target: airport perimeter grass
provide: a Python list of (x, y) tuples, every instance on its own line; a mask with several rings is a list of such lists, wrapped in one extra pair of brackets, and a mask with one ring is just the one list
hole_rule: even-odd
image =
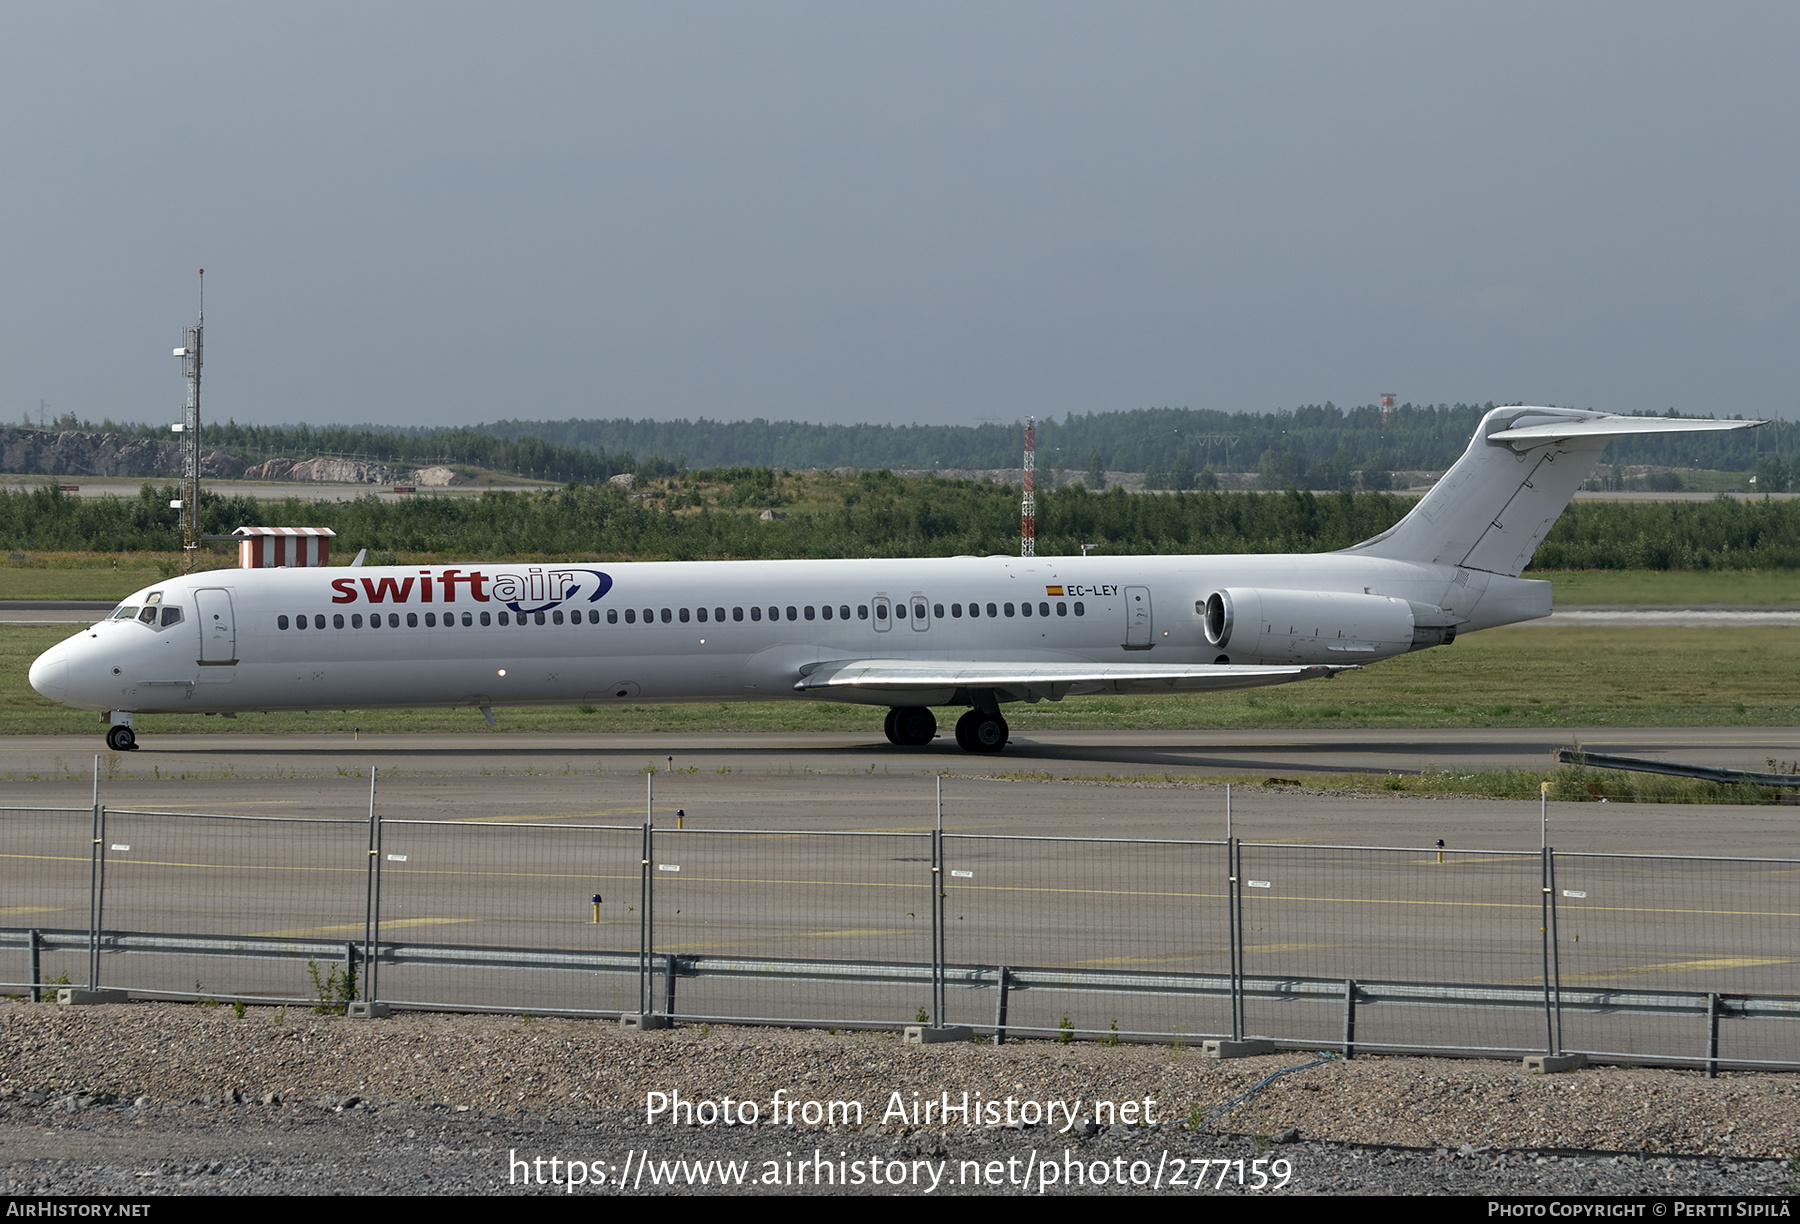
[[(1552, 581), (1556, 605), (1770, 605), (1800, 603), (1800, 570), (1630, 571), (1535, 571), (1525, 577)], [(172, 553), (27, 553), (25, 562), (0, 568), (0, 600), (118, 600), (175, 572), (181, 558)], [(398, 555), (399, 564), (448, 564), (455, 558), (428, 553)], [(236, 556), (222, 551), (204, 555), (204, 568), (235, 568)], [(351, 553), (333, 558), (343, 565), (355, 555)], [(530, 557), (530, 561), (562, 560), (567, 558)]]
[[(1674, 627), (1526, 626), (1468, 634), (1449, 647), (1417, 652), (1334, 678), (1224, 694), (1081, 698), (1006, 707), (1007, 717), (1016, 731), (1367, 727), (1800, 726), (1800, 627), (1697, 629)], [(883, 709), (799, 701), (654, 705), (591, 705), (497, 710), (499, 733), (591, 733), (837, 730), (879, 734)], [(140, 734), (326, 732), (359, 729), (376, 732), (464, 731), (492, 735), (474, 709), (441, 707), (410, 710), (245, 714), (234, 720), (187, 715), (145, 715), (138, 722)], [(29, 689), (26, 672), (36, 655), (71, 634), (65, 627), (0, 626), (0, 734), (100, 733), (96, 715), (56, 706)], [(947, 732), (952, 711), (939, 715)]]

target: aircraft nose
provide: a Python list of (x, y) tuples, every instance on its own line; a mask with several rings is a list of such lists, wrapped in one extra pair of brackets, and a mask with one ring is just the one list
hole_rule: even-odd
[(29, 682), (32, 688), (45, 697), (58, 702), (65, 702), (69, 695), (69, 664), (66, 650), (58, 645), (36, 659), (29, 670)]

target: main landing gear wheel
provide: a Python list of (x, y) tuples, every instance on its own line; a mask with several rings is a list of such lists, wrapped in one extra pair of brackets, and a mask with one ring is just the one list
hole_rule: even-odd
[(1008, 724), (1000, 714), (971, 710), (961, 717), (956, 726), (956, 740), (965, 751), (991, 753), (1001, 751), (1008, 742), (1009, 734)]
[(890, 710), (884, 725), (884, 729), (889, 740), (897, 745), (915, 747), (929, 745), (937, 734), (937, 725), (935, 717), (929, 709), (922, 707), (898, 707)]
[(112, 726), (106, 734), (106, 741), (109, 748), (114, 751), (128, 751), (133, 750), (137, 747), (133, 730), (127, 726)]

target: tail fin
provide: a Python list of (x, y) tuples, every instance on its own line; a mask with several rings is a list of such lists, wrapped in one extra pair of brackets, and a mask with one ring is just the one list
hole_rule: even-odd
[(1644, 433), (1689, 432), (1751, 428), (1765, 422), (1622, 416), (1548, 407), (1511, 407), (1492, 410), (1484, 417), (1463, 456), (1397, 525), (1345, 552), (1387, 559), (1453, 565), (1514, 577), (1519, 575), (1613, 437)]

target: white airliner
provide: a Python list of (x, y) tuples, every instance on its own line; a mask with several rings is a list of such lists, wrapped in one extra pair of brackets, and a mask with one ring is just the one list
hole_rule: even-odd
[(1547, 616), (1551, 584), (1518, 577), (1611, 438), (1628, 434), (1749, 428), (1762, 422), (1626, 417), (1557, 408), (1511, 407), (1488, 412), (1465, 454), (1397, 526), (1357, 546), (1327, 554), (926, 559), (239, 569), (172, 578), (130, 596), (106, 619), (43, 654), (30, 669), (31, 686), (54, 701), (101, 712), (113, 750), (135, 748), (134, 714), (450, 706), (480, 707), (576, 703), (804, 699), (890, 706), (885, 733), (898, 745), (927, 745), (938, 731), (931, 707), (963, 707), (955, 738), (967, 751), (998, 752), (1009, 740), (1002, 705), (1088, 694), (1234, 689), (1308, 679), (1454, 640), (1456, 634)]

